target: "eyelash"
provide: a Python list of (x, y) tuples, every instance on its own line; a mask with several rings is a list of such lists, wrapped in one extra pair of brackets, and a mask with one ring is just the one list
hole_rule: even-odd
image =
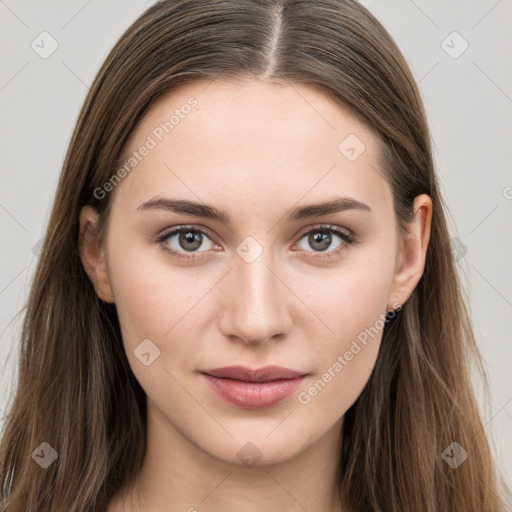
[[(319, 232), (327, 232), (336, 234), (342, 239), (343, 243), (337, 248), (327, 252), (317, 252), (318, 256), (313, 257), (316, 259), (323, 260), (330, 260), (351, 248), (359, 242), (354, 234), (346, 230), (344, 230), (332, 225), (323, 224), (303, 232), (300, 235), (299, 241), (307, 235)], [(193, 226), (187, 226), (185, 225), (169, 230), (157, 237), (156, 242), (160, 244), (163, 249), (177, 259), (184, 260), (195, 260), (201, 257), (200, 255), (196, 256), (196, 254), (201, 254), (191, 252), (187, 257), (181, 252), (170, 249), (169, 244), (165, 243), (167, 239), (177, 234), (190, 232), (205, 235), (211, 240), (211, 236), (203, 230)]]

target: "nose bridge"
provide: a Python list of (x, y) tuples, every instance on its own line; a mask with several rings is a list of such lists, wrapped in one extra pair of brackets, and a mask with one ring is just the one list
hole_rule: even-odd
[(224, 302), (221, 327), (225, 335), (238, 337), (248, 343), (263, 342), (272, 337), (286, 332), (290, 325), (283, 293), (283, 285), (275, 274), (277, 273), (273, 267), (271, 249), (264, 250), (254, 259), (246, 256), (252, 251), (254, 256), (255, 247), (249, 239), (246, 246), (243, 241), (237, 249), (240, 255), (236, 255), (234, 261), (234, 268), (229, 283), (229, 299)]

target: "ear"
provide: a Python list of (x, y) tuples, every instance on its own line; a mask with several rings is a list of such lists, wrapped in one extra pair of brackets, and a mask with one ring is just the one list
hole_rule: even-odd
[(413, 206), (414, 218), (408, 226), (407, 232), (405, 233), (400, 241), (400, 249), (397, 256), (397, 263), (390, 295), (391, 306), (388, 305), (388, 309), (397, 309), (407, 301), (422, 276), (424, 269), (427, 249), (430, 238), (430, 231), (432, 215), (432, 202), (430, 196), (423, 194), (415, 198)]
[(98, 236), (97, 223), (99, 215), (94, 208), (88, 205), (82, 208), (79, 218), (80, 225), (79, 236), (79, 250), (82, 263), (92, 283), (99, 298), (106, 302), (115, 302), (108, 274), (104, 248), (100, 245)]

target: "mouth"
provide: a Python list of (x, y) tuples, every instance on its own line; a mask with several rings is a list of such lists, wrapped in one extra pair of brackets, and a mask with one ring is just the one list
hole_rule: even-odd
[(277, 366), (269, 366), (253, 370), (240, 366), (232, 366), (216, 369), (201, 371), (202, 375), (213, 391), (230, 404), (247, 409), (263, 409), (280, 403), (294, 392), (309, 374)]

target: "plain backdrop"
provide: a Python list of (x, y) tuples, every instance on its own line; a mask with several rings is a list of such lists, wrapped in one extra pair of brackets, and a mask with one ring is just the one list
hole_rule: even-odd
[[(403, 52), (419, 85), (427, 110), (434, 146), (434, 155), (455, 241), (457, 264), (469, 295), (475, 331), (490, 379), (492, 401), (482, 405), (487, 431), (495, 444), (496, 457), (508, 481), (512, 482), (512, 268), (512, 164), (512, 0), (435, 1), (405, 0), (364, 0), (364, 4), (390, 32)], [(0, 0), (0, 124), (2, 132), (0, 139), (0, 235), (1, 239), (0, 294), (0, 430), (10, 395), (14, 392), (20, 324), (20, 314), (37, 260), (39, 246), (49, 215), (58, 178), (77, 115), (93, 78), (107, 54), (122, 33), (153, 1), (135, 0), (50, 0), (44, 1)]]

